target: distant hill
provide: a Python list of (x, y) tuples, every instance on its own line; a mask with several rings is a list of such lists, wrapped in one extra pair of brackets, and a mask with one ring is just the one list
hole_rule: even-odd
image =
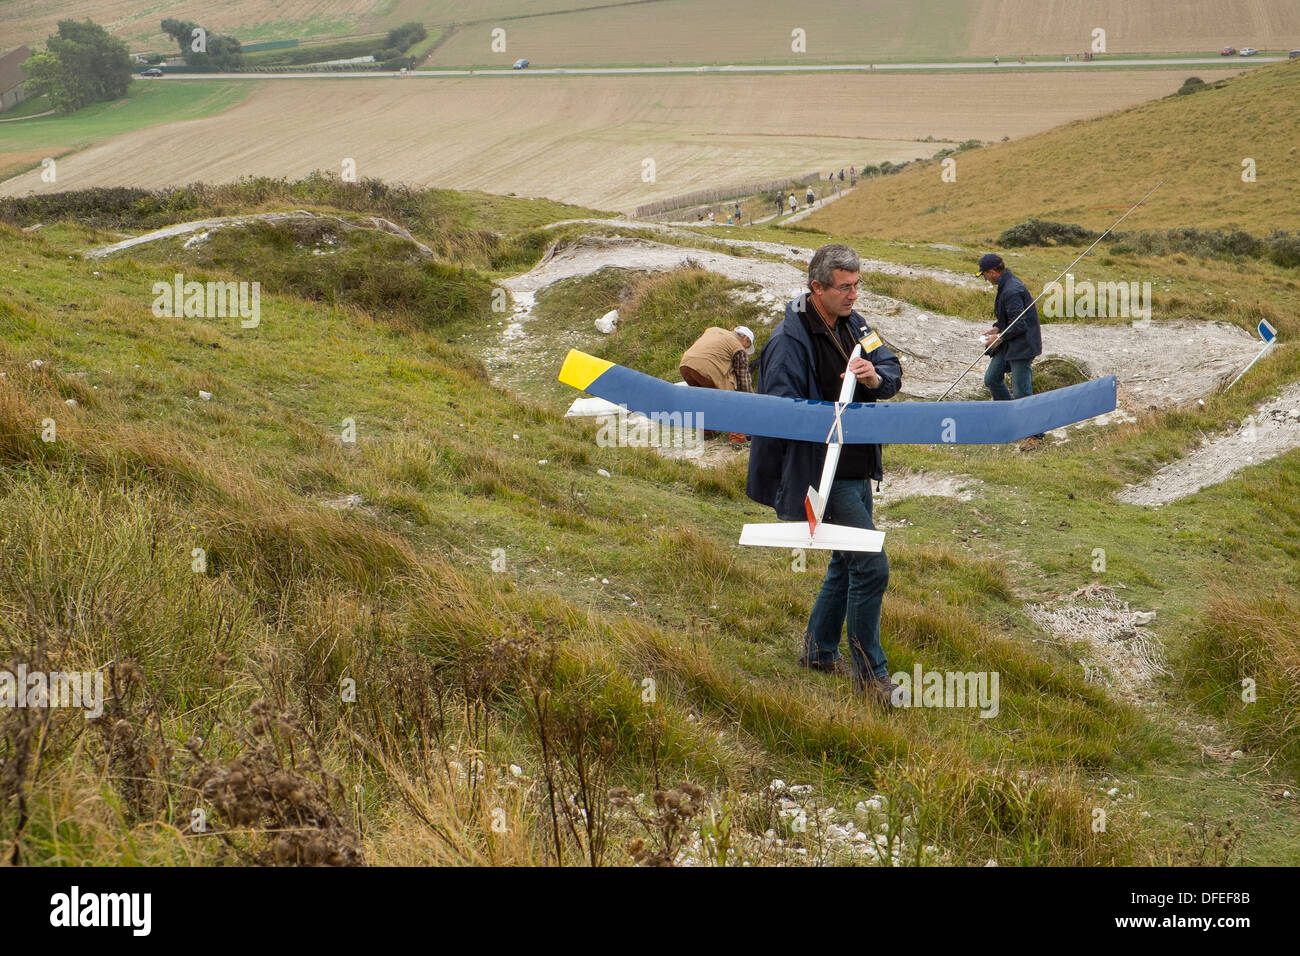
[[(1295, 130), (1300, 127), (1300, 60), (1257, 69), (1186, 95), (1176, 95), (1094, 119), (1078, 121), (1022, 139), (956, 154), (956, 182), (942, 182), (940, 162), (923, 163), (897, 174), (868, 181), (848, 197), (809, 218), (804, 224), (833, 233), (927, 239), (993, 236), (1030, 217), (1075, 223), (1094, 229), (1104, 228), (1160, 179), (1166, 182), (1147, 207), (1131, 219), (1132, 228), (1147, 229), (1194, 225), (1201, 229), (1238, 228), (1253, 232), (1292, 227), (1300, 220), (1300, 181)], [(1255, 182), (1243, 182), (1243, 160), (1254, 159)]]

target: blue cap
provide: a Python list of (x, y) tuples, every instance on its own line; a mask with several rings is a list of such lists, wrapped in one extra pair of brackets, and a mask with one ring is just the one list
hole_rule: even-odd
[(992, 253), (987, 253), (981, 257), (978, 264), (979, 268), (977, 275), (982, 276), (984, 272), (990, 269), (1002, 269), (1006, 267), (1003, 260), (998, 254)]

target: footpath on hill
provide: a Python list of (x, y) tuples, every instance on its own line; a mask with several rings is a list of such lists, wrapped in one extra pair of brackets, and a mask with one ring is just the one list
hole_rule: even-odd
[[(1131, 412), (1165, 408), (1204, 397), (1246, 363), (1257, 349), (1253, 338), (1238, 327), (1218, 322), (1153, 322), (1130, 325), (1053, 324), (1044, 327), (1045, 354), (1067, 358), (1090, 378), (1113, 374), (1119, 381), (1121, 407)], [(727, 243), (782, 257), (780, 262), (634, 238), (592, 234), (558, 247), (531, 271), (500, 282), (513, 296), (516, 308), (501, 344), (513, 346), (531, 335), (531, 308), (538, 292), (561, 280), (589, 275), (605, 267), (657, 272), (695, 266), (756, 287), (755, 301), (769, 309), (763, 320), (768, 326), (782, 317), (786, 302), (805, 289), (808, 248), (732, 240)], [(925, 311), (896, 298), (864, 292), (856, 305), (904, 361), (904, 393), (916, 398), (936, 399), (979, 354), (979, 336), (988, 324)], [(863, 273), (923, 276), (968, 287), (977, 287), (977, 280), (945, 270), (863, 260)], [(978, 367), (953, 397), (978, 397), (983, 389)], [(563, 355), (537, 355), (530, 365), (555, 361)], [(521, 374), (531, 374), (527, 368), (516, 369)]]

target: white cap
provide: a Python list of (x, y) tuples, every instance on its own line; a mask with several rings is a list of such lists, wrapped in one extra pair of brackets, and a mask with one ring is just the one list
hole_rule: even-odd
[(745, 326), (735, 327), (734, 332), (749, 339), (750, 344), (746, 351), (747, 356), (752, 356), (755, 351), (755, 336), (751, 329)]

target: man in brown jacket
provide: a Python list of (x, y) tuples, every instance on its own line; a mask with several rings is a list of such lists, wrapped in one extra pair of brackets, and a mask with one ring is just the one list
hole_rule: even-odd
[[(683, 356), (680, 365), (680, 372), (686, 384), (697, 387), (752, 392), (753, 388), (748, 363), (755, 350), (753, 332), (747, 327), (741, 326), (731, 330), (711, 326), (690, 346)], [(732, 432), (731, 440), (738, 443), (746, 441), (744, 436)]]

